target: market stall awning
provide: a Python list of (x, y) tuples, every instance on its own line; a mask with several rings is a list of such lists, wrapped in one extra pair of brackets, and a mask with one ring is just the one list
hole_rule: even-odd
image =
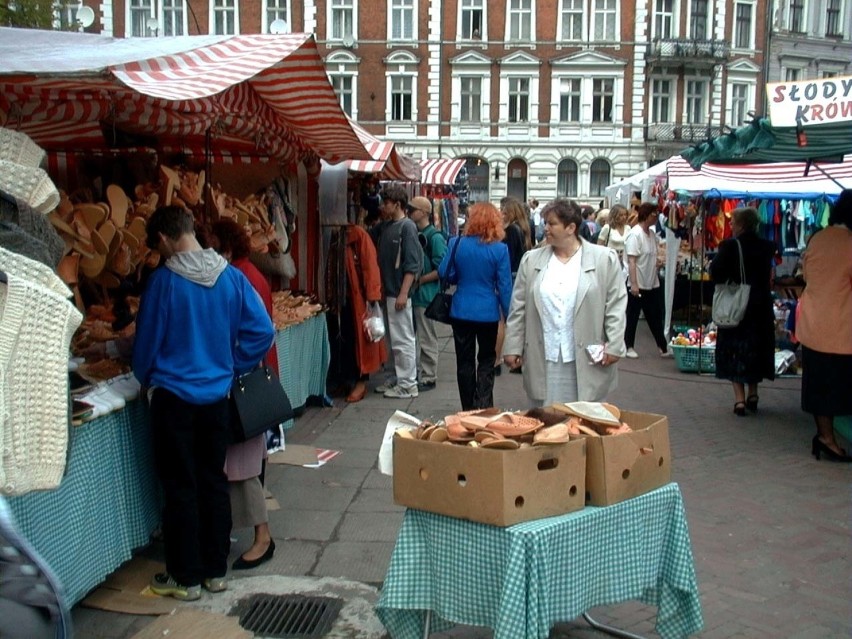
[(331, 86), (312, 34), (221, 36), (197, 36), (121, 39), (77, 33), (0, 28), (0, 125), (24, 131), (45, 149), (96, 148), (136, 145), (169, 144), (190, 148), (229, 150), (231, 141), (254, 153), (282, 159), (297, 159), (315, 155), (330, 161), (371, 159), (345, 115)]
[(399, 152), (394, 143), (379, 139), (354, 122), (350, 122), (357, 135), (372, 158), (371, 160), (349, 160), (347, 164), (350, 171), (377, 174), (382, 180), (394, 180), (407, 182), (420, 180), (420, 167), (416, 160)]
[(700, 170), (696, 170), (682, 157), (676, 156), (670, 160), (667, 166), (669, 190), (697, 194), (716, 194), (722, 197), (763, 197), (805, 199), (838, 194), (843, 187), (852, 188), (852, 155), (846, 155), (842, 163), (824, 162), (810, 168), (806, 176), (803, 162), (788, 162), (745, 164), (727, 164), (703, 163)]
[(659, 180), (665, 180), (667, 165), (673, 158), (669, 158), (636, 174), (613, 183), (606, 187), (604, 191), (610, 205), (619, 204), (628, 207), (631, 194), (635, 191), (639, 191), (643, 200), (651, 199), (650, 188)]
[(421, 184), (426, 185), (453, 185), (456, 177), (466, 163), (466, 159), (429, 159), (420, 161), (421, 175)]

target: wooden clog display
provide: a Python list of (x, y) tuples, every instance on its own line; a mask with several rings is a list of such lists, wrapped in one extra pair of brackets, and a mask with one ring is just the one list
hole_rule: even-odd
[(324, 306), (310, 296), (295, 294), (289, 291), (281, 291), (273, 293), (273, 322), (276, 328), (282, 328), (303, 322), (323, 310)]

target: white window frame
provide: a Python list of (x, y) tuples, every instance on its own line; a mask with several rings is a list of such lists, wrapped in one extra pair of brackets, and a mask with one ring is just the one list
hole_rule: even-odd
[(794, 82), (806, 80), (805, 71), (802, 67), (792, 66), (783, 66), (781, 70), (781, 76), (785, 82)]
[[(688, 5), (687, 28), (688, 37), (694, 40), (704, 41), (713, 39), (712, 19), (713, 11), (713, 0), (687, 0)], [(705, 32), (702, 38), (698, 38), (694, 31), (693, 19), (695, 15), (693, 10), (694, 6), (697, 1), (701, 1), (705, 3), (706, 8), (706, 12), (704, 16), (705, 26)]]
[[(528, 53), (521, 51), (517, 51), (500, 60), (499, 111), (497, 120), (500, 126), (499, 135), (514, 138), (521, 136), (527, 140), (533, 134), (539, 123), (540, 104), (539, 99), (540, 75), (541, 61)], [(528, 79), (528, 104), (527, 121), (509, 122), (509, 111), (510, 79)]]
[[(460, 0), (457, 4), (458, 8), (457, 35), (457, 40), (469, 42), (483, 41), (487, 41), (487, 8), (488, 4), (486, 0)], [(479, 37), (474, 37), (472, 34), (475, 29), (471, 22), (471, 34), (465, 32), (465, 13), (474, 11), (480, 11), (481, 20)]]
[[(326, 31), (328, 41), (338, 43), (344, 41), (348, 35), (357, 40), (358, 10), (358, 3), (354, 0), (328, 0), (327, 10)], [(335, 16), (349, 11), (350, 17), (351, 33), (345, 33), (345, 24), (343, 32), (335, 34)]]
[[(670, 39), (677, 38), (679, 34), (679, 4), (677, 0), (652, 0), (653, 13), (652, 20), (652, 39)], [(658, 6), (670, 3), (670, 11), (658, 11)]]
[[(827, 37), (838, 37), (842, 35), (844, 29), (845, 19), (845, 14), (844, 9), (848, 7), (848, 2), (844, 3), (844, 0), (826, 0), (825, 10), (823, 13), (824, 25), (821, 31)], [(829, 32), (829, 6), (831, 2), (837, 2), (837, 14), (836, 27), (834, 32)]]
[[(388, 93), (389, 97), (388, 112), (388, 118), (389, 122), (398, 123), (412, 123), (416, 122), (416, 105), (414, 97), (416, 94), (416, 77), (409, 74), (391, 74), (389, 78)], [(404, 109), (404, 105), (401, 106), (402, 112), (399, 117), (394, 117), (394, 111), (396, 100), (396, 95), (410, 96), (409, 115), (405, 118)], [(403, 85), (398, 87), (398, 84)]]
[[(709, 97), (710, 93), (710, 80), (705, 77), (684, 77), (684, 101), (682, 122), (686, 126), (707, 125), (710, 109)], [(700, 120), (694, 120), (695, 111), (693, 103), (697, 96), (701, 100), (700, 107), (701, 107)], [(700, 87), (701, 91), (700, 94), (690, 90), (693, 87)]]
[[(612, 182), (613, 168), (612, 162), (606, 158), (600, 157), (596, 157), (589, 164), (589, 176), (588, 193), (589, 197), (603, 197), (605, 194), (605, 189)], [(593, 192), (592, 187), (592, 167), (597, 163), (605, 163), (608, 168), (606, 179), (601, 180), (601, 185), (598, 192)]]
[[(418, 37), (418, 7), (417, 0), (388, 0), (387, 13), (388, 18), (387, 27), (387, 40), (393, 42), (415, 42)], [(411, 24), (411, 35), (407, 36), (403, 34), (399, 36), (393, 36), (394, 26), (394, 19), (397, 11), (403, 15), (407, 14)]]
[[(482, 92), (483, 78), (479, 75), (472, 74), (470, 75), (459, 75), (459, 81), (460, 89), (459, 94), (460, 98), (459, 103), (459, 122), (464, 124), (477, 123), (482, 121)], [(478, 91), (474, 92), (466, 88), (466, 83), (470, 88), (476, 83)], [(466, 105), (469, 112), (466, 118), (465, 109)]]
[(82, 5), (78, 0), (55, 0), (52, 5), (53, 11), (53, 25), (55, 29), (64, 30), (71, 30), (72, 25), (75, 25), (73, 30), (80, 31), (84, 30), (77, 19), (77, 12)]
[[(507, 122), (514, 124), (528, 124), (532, 121), (531, 104), (531, 95), (532, 77), (528, 75), (521, 75), (508, 75), (507, 82)], [(515, 119), (512, 119), (512, 115), (513, 105), (515, 110)], [(520, 113), (524, 108), (526, 111), (525, 117)]]
[[(351, 119), (357, 121), (358, 117), (358, 77), (359, 75), (358, 66), (361, 60), (352, 53), (346, 50), (336, 49), (327, 58), (325, 62), (326, 70), (330, 79), (340, 77), (352, 78), (352, 108)], [(333, 80), (332, 85), (337, 93)]]
[[(589, 30), (588, 40), (596, 42), (618, 42), (620, 30), (620, 0), (591, 0), (591, 8), (590, 12), (591, 16)], [(598, 24), (604, 18), (604, 32), (599, 40), (596, 33)], [(612, 31), (612, 37), (607, 37), (606, 31), (609, 31), (608, 27), (610, 20), (613, 24)]]
[[(506, 43), (534, 43), (536, 31), (535, 8), (535, 4), (534, 0), (506, 0), (505, 39)], [(528, 18), (527, 33), (524, 33), (523, 25), (525, 17)], [(518, 27), (518, 35), (513, 35), (516, 20)]]
[[(792, 33), (804, 34), (808, 33), (809, 4), (807, 0), (785, 0), (787, 12), (786, 28)], [(800, 28), (794, 31), (793, 26), (794, 13), (793, 10), (793, 2), (801, 2), (801, 24)]]
[[(350, 74), (329, 73), (329, 77), (333, 89), (338, 98), (342, 109), (350, 118), (354, 118), (355, 110), (355, 104), (354, 100), (355, 90), (355, 77)], [(348, 88), (340, 85), (344, 83), (349, 83)], [(346, 104), (347, 98), (349, 102), (349, 108), (347, 109)]]
[[(650, 79), (650, 86), (648, 124), (663, 124), (674, 123), (674, 109), (676, 104), (677, 94), (677, 78), (673, 76), (655, 76)], [(668, 83), (668, 90), (658, 90), (657, 83), (662, 83), (664, 82)], [(661, 111), (665, 111), (661, 116), (665, 119), (660, 119), (657, 114)], [(665, 99), (666, 109), (661, 108), (663, 100)]]
[(737, 128), (741, 123), (736, 121), (734, 111), (734, 86), (742, 85), (746, 86), (746, 104), (743, 112), (747, 121), (749, 111), (757, 111), (758, 80), (761, 74), (760, 67), (749, 61), (742, 59), (728, 67), (726, 84), (723, 90), (725, 94), (725, 111), (721, 115), (723, 122), (732, 128)]
[[(579, 196), (580, 192), (579, 177), (580, 179), (580, 164), (574, 157), (563, 157), (557, 164), (556, 188), (557, 197), (564, 197), (575, 198)], [(573, 163), (574, 167), (574, 182), (575, 189), (573, 193), (567, 188), (565, 193), (560, 192), (559, 187), (560, 186), (559, 181), (560, 175), (564, 171), (560, 171), (560, 167), (567, 162)], [(568, 173), (566, 170), (564, 173)]]
[[(610, 138), (612, 132), (617, 132), (617, 139), (621, 139), (626, 88), (624, 79), (626, 62), (598, 52), (584, 51), (551, 62), (552, 69), (550, 103), (550, 137), (562, 139), (591, 140), (603, 142), (603, 136)], [(580, 122), (560, 122), (560, 111), (561, 79), (566, 78), (577, 78), (581, 78), (581, 113)], [(609, 79), (613, 81), (613, 122), (592, 121), (594, 79)]]
[[(753, 50), (755, 43), (756, 13), (756, 3), (752, 0), (736, 0), (733, 9), (733, 22), (732, 45), (734, 49), (741, 50)], [(750, 7), (749, 39), (748, 46), (740, 46), (737, 41), (738, 31), (738, 6), (746, 6)]]
[[(386, 130), (390, 134), (396, 132), (402, 133), (415, 134), (418, 121), (418, 68), (419, 60), (408, 50), (398, 50), (390, 55), (385, 59), (386, 67), (386, 107), (385, 112)], [(393, 106), (394, 82), (396, 78), (406, 78), (410, 81), (411, 93), (411, 110), (410, 119), (392, 119)]]
[[(239, 0), (211, 0), (209, 7), (209, 31), (211, 35), (239, 35), (240, 31), (240, 16), (239, 12), (240, 4)], [(231, 13), (233, 20), (233, 32), (228, 32), (227, 30), (219, 31), (216, 25), (216, 19), (219, 14), (226, 16)]]
[[(591, 120), (592, 124), (596, 125), (607, 124), (611, 125), (615, 123), (616, 103), (616, 83), (615, 78), (604, 76), (602, 77), (592, 77), (592, 97)], [(605, 107), (606, 97), (610, 98), (610, 107), (605, 115), (600, 119), (596, 119), (600, 114), (604, 114), (606, 110)], [(595, 104), (598, 100), (598, 96), (602, 96), (600, 104)], [(604, 91), (608, 86), (610, 91)], [(605, 87), (602, 83), (606, 83)]]
[[(737, 81), (730, 81), (728, 84), (728, 101), (729, 107), (727, 110), (726, 118), (730, 127), (735, 128), (743, 125), (747, 120), (747, 113), (753, 109), (753, 97), (750, 90), (751, 88), (748, 83)], [(736, 95), (741, 90), (742, 95)]]
[[(451, 135), (471, 139), (486, 139), (490, 137), (491, 109), (490, 99), (492, 82), (492, 60), (475, 51), (469, 51), (449, 61), (452, 68), (451, 106), (450, 113)], [(461, 121), (461, 79), (475, 77), (480, 78), (480, 121)]]
[[(155, 17), (154, 0), (127, 0), (125, 7), (125, 37), (129, 38), (134, 37), (149, 37), (149, 31), (147, 25), (148, 19)], [(137, 26), (137, 20), (141, 20), (144, 16), (144, 20), (139, 27), (139, 32), (134, 32), (134, 27)]]
[[(587, 9), (587, 0), (559, 0), (558, 14), (557, 19), (557, 42), (574, 42), (583, 41), (586, 37), (589, 22)], [(573, 23), (576, 18), (579, 18), (580, 30), (579, 37), (565, 37), (564, 31), (566, 28), (567, 21)]]
[[(186, 35), (188, 34), (188, 9), (186, 0), (157, 0), (158, 8), (158, 14), (157, 18), (160, 26), (158, 34), (164, 37)], [(179, 23), (176, 25), (180, 27), (180, 33), (168, 33), (166, 28), (167, 24), (166, 17), (169, 14), (175, 14), (180, 13)], [(170, 1), (172, 6), (166, 7), (164, 3)], [(170, 22), (175, 25), (175, 20)]]
[[(285, 21), (287, 25), (287, 33), (292, 32), (292, 17), (291, 12), (293, 0), (263, 0), (262, 11), (262, 33), (267, 34), (272, 23), (277, 19), (281, 19)], [(275, 17), (270, 18), (270, 13), (273, 13)], [(282, 9), (281, 5), (284, 5)]]
[[(580, 124), (582, 121), (582, 88), (583, 78), (579, 76), (569, 76), (565, 75), (554, 79), (559, 88), (559, 92), (558, 113), (557, 118), (560, 124)], [(563, 119), (562, 112), (563, 102), (567, 95), (569, 99), (569, 113), (573, 110), (574, 102), (576, 104), (577, 119), (570, 117)], [(574, 85), (565, 90), (567, 82)]]

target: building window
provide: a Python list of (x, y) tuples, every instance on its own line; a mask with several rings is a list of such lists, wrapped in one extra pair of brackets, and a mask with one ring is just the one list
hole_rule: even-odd
[(785, 82), (795, 82), (801, 80), (801, 69), (795, 68), (785, 68)]
[(790, 0), (789, 11), (789, 31), (797, 33), (805, 33), (805, 0)]
[(605, 159), (595, 159), (590, 166), (590, 183), (589, 192), (590, 196), (603, 196), (605, 189), (610, 183), (610, 165)]
[(509, 90), (509, 122), (529, 122), (529, 92), (530, 82), (529, 78), (508, 78)]
[(341, 40), (346, 37), (354, 37), (354, 9), (353, 0), (331, 0), (331, 32), (330, 39), (335, 40)]
[(236, 24), (237, 24), (236, 15), (236, 0), (214, 0), (212, 5), (213, 17), (213, 34), (230, 35), (237, 33)]
[(564, 159), (558, 164), (557, 175), (557, 197), (575, 197), (579, 194), (578, 183), (578, 165), (573, 159)]
[(672, 121), (671, 114), (671, 107), (673, 95), (672, 86), (672, 81), (668, 79), (653, 79), (652, 84), (651, 109), (651, 123), (666, 123)]
[(838, 77), (838, 73), (833, 71), (823, 71), (822, 74), (822, 78), (831, 78)]
[(414, 37), (414, 0), (391, 0), (391, 10), (390, 14), (391, 22), (391, 40), (412, 40)]
[(482, 82), (481, 77), (460, 77), (461, 94), (460, 115), (460, 121), (467, 122), (481, 122)]
[(391, 119), (398, 122), (403, 121), (413, 121), (412, 109), (413, 101), (413, 80), (412, 76), (391, 76)]
[(475, 39), (480, 40), (483, 36), (483, 28), (484, 0), (462, 0), (461, 5), (461, 30), (460, 37), (463, 39)]
[(77, 30), (80, 26), (77, 20), (77, 9), (81, 6), (78, 2), (60, 1), (53, 3), (54, 20), (55, 26), (62, 30)]
[(153, 12), (152, 0), (130, 0), (129, 9), (129, 35), (132, 37), (144, 37), (148, 35), (148, 28), (147, 24), (149, 19), (154, 17)]
[(592, 122), (613, 122), (614, 98), (614, 80), (610, 78), (595, 78), (593, 84)]
[(581, 78), (562, 78), (560, 81), (560, 122), (580, 122), (581, 89)]
[(690, 34), (693, 39), (700, 40), (708, 39), (708, 32), (707, 28), (708, 22), (708, 0), (692, 0), (691, 6), (690, 23)]
[(840, 26), (841, 4), (841, 0), (828, 0), (826, 10), (826, 21), (825, 36), (841, 36)]
[(341, 105), (342, 110), (351, 117), (354, 117), (353, 106), (353, 99), (354, 95), (353, 84), (353, 76), (349, 75), (330, 75), (330, 79), (334, 90), (337, 95)]
[(185, 11), (184, 0), (162, 0), (162, 14), (161, 18), (162, 32), (164, 36), (178, 36), (185, 35), (184, 25)]
[(752, 23), (753, 19), (752, 15), (753, 7), (751, 3), (741, 2), (737, 2), (735, 10), (735, 24), (734, 47), (740, 49), (752, 49)]
[(699, 80), (688, 80), (686, 84), (686, 122), (690, 124), (703, 123), (706, 121), (706, 102), (707, 82)]
[(277, 20), (281, 20), (287, 23), (288, 27), (287, 31), (289, 32), (290, 19), (288, 9), (288, 0), (265, 0), (266, 6), (264, 16), (265, 17), (264, 32), (268, 32), (270, 26)]
[(561, 24), (561, 40), (568, 41), (578, 41), (583, 39), (584, 0), (562, 0), (562, 6), (560, 14)]
[(738, 126), (745, 122), (749, 108), (748, 105), (748, 84), (735, 83), (731, 85), (731, 125)]
[(674, 34), (674, 0), (655, 0), (654, 21), (654, 36), (657, 38), (672, 38)]
[(594, 5), (593, 18), (594, 23), (593, 27), (594, 41), (616, 41), (616, 35), (617, 5), (617, 0), (593, 0)]
[(532, 0), (509, 0), (508, 22), (509, 30), (508, 39), (511, 41), (522, 41), (526, 42), (532, 40)]

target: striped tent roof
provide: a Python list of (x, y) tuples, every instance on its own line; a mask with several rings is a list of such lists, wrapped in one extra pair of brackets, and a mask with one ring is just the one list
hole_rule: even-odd
[(456, 177), (464, 166), (466, 161), (465, 159), (429, 159), (420, 161), (421, 173), (421, 183), (425, 185), (453, 185)]
[(693, 169), (687, 160), (678, 155), (669, 159), (667, 166), (668, 190), (695, 193), (715, 193), (727, 197), (767, 197), (799, 199), (837, 194), (844, 188), (852, 188), (852, 155), (846, 155), (843, 162), (815, 162), (809, 167), (804, 161), (748, 164), (716, 164), (705, 161), (700, 170)]
[(334, 163), (346, 159), (371, 159), (341, 108), (327, 76), (312, 34), (221, 36), (197, 36), (118, 39), (87, 34), (0, 28), (0, 125), (23, 131), (45, 149), (96, 148), (120, 146), (123, 139), (142, 146), (153, 143), (205, 150), (208, 131), (212, 137), (211, 147), (225, 153), (231, 149), (291, 161), (315, 155)]
[(357, 135), (372, 158), (371, 160), (348, 160), (348, 167), (350, 171), (378, 174), (382, 180), (420, 181), (420, 167), (417, 161), (399, 152), (393, 142), (380, 140), (356, 123), (350, 122)]

